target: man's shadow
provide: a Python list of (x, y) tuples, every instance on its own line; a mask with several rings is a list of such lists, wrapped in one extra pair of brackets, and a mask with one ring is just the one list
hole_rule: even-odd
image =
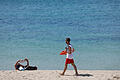
[(88, 74), (78, 74), (77, 76), (89, 77), (93, 76), (94, 75)]
[[(72, 75), (75, 76), (79, 76), (86, 77), (90, 77), (94, 75), (88, 74), (79, 74), (77, 75)], [(67, 76), (73, 76), (71, 75), (64, 75)]]

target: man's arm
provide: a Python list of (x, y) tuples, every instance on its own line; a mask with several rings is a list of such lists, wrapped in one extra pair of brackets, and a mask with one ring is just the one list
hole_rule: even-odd
[(76, 49), (72, 48), (72, 52), (76, 51), (74, 50)]
[(71, 51), (71, 47), (69, 45), (69, 54), (73, 53)]
[(26, 58), (23, 60), (27, 62), (26, 68), (28, 65), (29, 67), (29, 62), (27, 58)]

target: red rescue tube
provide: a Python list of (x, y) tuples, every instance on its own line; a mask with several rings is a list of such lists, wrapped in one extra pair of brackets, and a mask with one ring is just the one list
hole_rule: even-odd
[(66, 55), (67, 53), (67, 51), (63, 51), (59, 54), (62, 55)]

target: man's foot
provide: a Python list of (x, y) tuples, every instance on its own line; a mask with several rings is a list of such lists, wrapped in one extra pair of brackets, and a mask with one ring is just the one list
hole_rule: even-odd
[(64, 75), (64, 73), (59, 74), (62, 75)]
[(80, 74), (76, 73), (75, 76), (78, 76)]

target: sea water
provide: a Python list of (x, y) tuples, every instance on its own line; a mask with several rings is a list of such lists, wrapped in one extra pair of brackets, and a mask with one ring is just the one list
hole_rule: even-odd
[[(28, 58), (31, 66), (36, 66), (41, 70), (60, 70), (64, 69), (64, 65), (66, 56), (62, 55), (63, 56), (59, 55), (60, 52), (65, 49), (66, 45), (65, 40), (65, 38), (70, 37), (71, 39), (71, 43), (75, 49), (75, 51), (73, 54), (75, 63), (78, 69), (83, 70), (83, 69), (96, 70), (100, 69), (103, 70), (120, 70), (120, 1), (118, 0), (0, 0), (0, 70), (14, 70), (14, 64), (15, 64), (17, 60), (21, 59)], [(70, 65), (69, 64), (68, 69), (72, 69), (74, 68)]]

